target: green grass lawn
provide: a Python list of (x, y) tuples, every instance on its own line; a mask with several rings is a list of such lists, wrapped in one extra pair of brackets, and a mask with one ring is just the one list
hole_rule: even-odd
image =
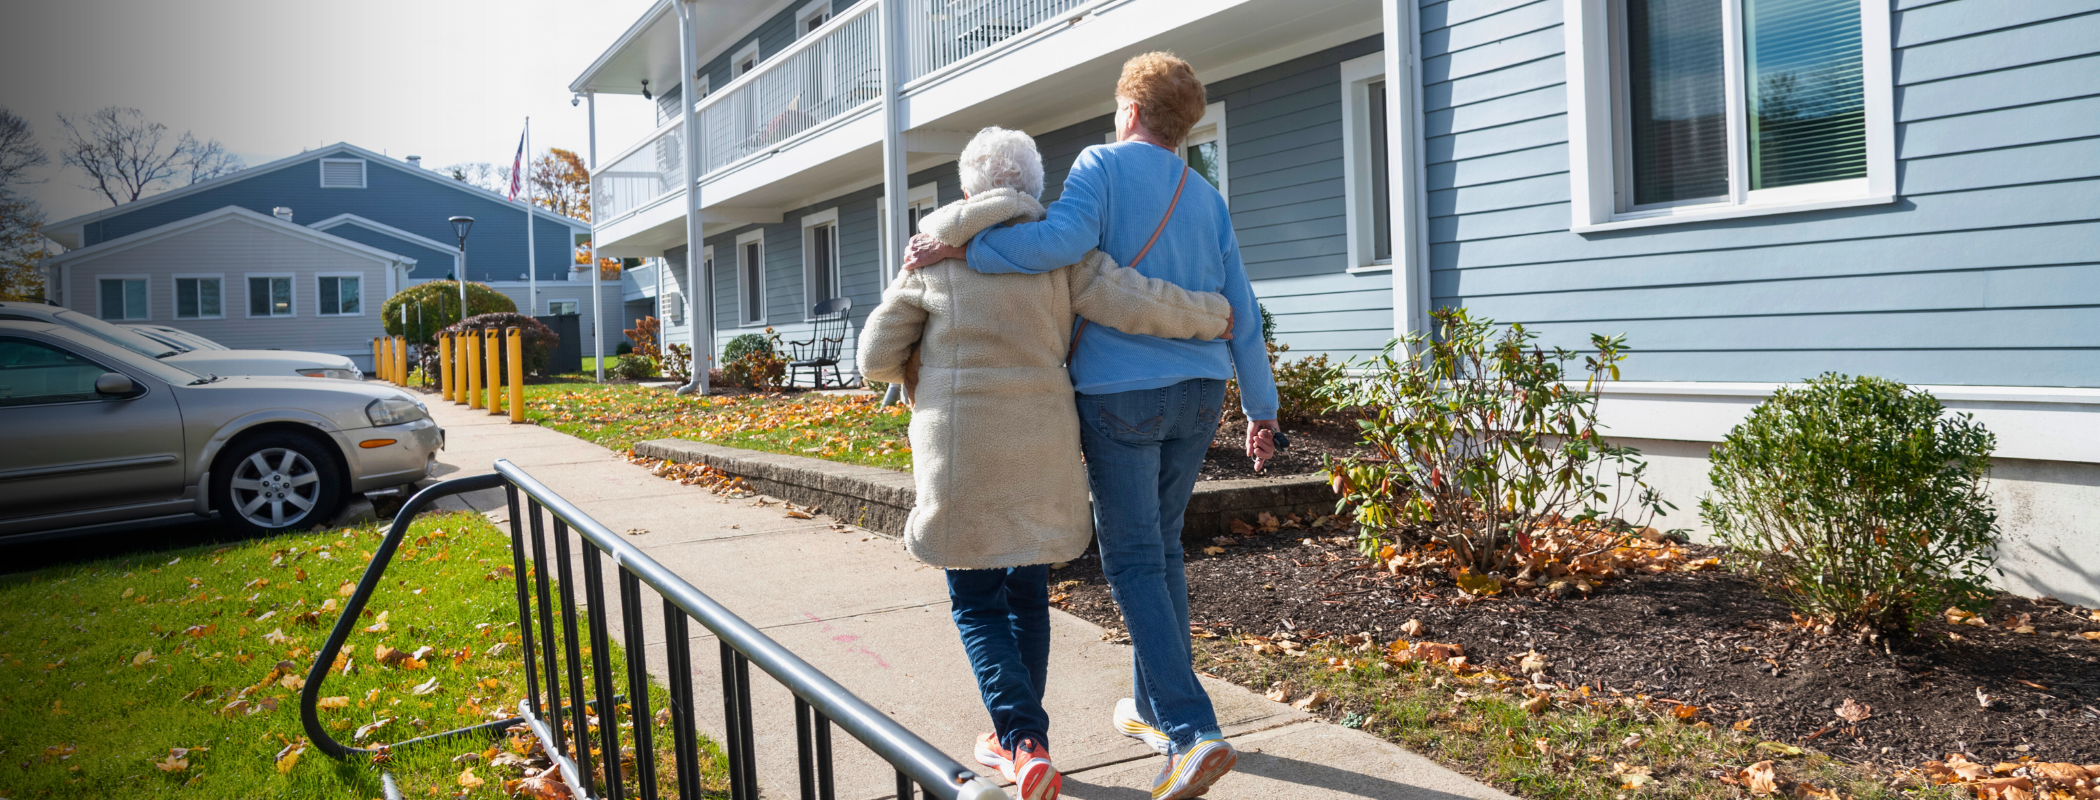
[[(377, 797), (382, 792), (379, 769), (363, 761), (339, 762), (308, 749), (299, 718), (297, 687), (384, 532), (369, 525), (117, 559), (20, 575), (0, 581), (0, 682), (9, 687), (0, 719), (0, 795), (14, 800), (48, 797)], [(344, 651), (349, 671), (332, 672), (323, 688), (322, 718), (335, 738), (350, 743), (361, 728), (383, 721), (362, 744), (397, 741), (511, 715), (524, 693), (508, 535), (472, 513), (420, 517)], [(501, 752), (530, 744), (502, 739), (464, 738), (399, 751), (387, 766), (407, 796), (501, 797), (516, 772), (487, 763)], [(713, 743), (702, 744), (709, 794), (726, 793), (726, 770)], [(382, 664), (375, 652), (388, 646), (408, 653), (430, 647), (419, 663)], [(658, 762), (668, 768), (669, 728), (657, 725)], [(652, 708), (664, 709), (662, 689), (652, 689)]]
[(744, 448), (901, 470), (910, 469), (911, 457), (907, 434), (911, 411), (903, 405), (880, 407), (878, 398), (868, 395), (829, 395), (810, 393), (697, 398), (632, 384), (605, 384), (580, 381), (527, 385), (527, 420), (623, 452), (638, 442), (664, 438), (680, 438)]

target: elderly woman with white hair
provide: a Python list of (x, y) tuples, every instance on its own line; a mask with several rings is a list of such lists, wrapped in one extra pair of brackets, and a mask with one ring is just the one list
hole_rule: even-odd
[[(1062, 780), (1049, 759), (1043, 697), (1049, 649), (1048, 565), (1080, 556), (1094, 535), (1073, 384), (1065, 367), (1076, 317), (1130, 334), (1203, 341), (1229, 335), (1235, 319), (1230, 302), (1221, 294), (1188, 290), (1119, 265), (1093, 250), (1065, 268), (1040, 274), (981, 275), (959, 259), (900, 274), (862, 331), (858, 352), (859, 368), (868, 379), (905, 384), (914, 402), (910, 428), (917, 498), (905, 530), (908, 550), (923, 562), (946, 569), (953, 615), (996, 730), (978, 739), (976, 757), (1015, 782), (1025, 800), (1055, 800)], [(958, 246), (994, 226), (1042, 219), (1043, 166), (1032, 139), (1023, 133), (993, 127), (977, 133), (961, 155), (959, 166), (965, 198), (931, 213), (921, 221), (921, 232)]]

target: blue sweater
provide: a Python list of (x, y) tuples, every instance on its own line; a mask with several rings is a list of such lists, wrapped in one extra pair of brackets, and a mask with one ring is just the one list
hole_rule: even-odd
[[(1243, 410), (1251, 420), (1275, 419), (1279, 403), (1261, 332), (1261, 314), (1241, 259), (1229, 212), (1222, 196), (1198, 174), (1190, 173), (1172, 218), (1136, 270), (1148, 277), (1163, 279), (1190, 290), (1223, 293), (1234, 310), (1233, 339), (1201, 341), (1128, 334), (1100, 325), (1088, 325), (1070, 367), (1075, 388), (1083, 394), (1101, 394), (1166, 387), (1188, 379), (1239, 377)], [(1158, 227), (1186, 167), (1174, 153), (1149, 143), (1124, 142), (1086, 148), (1067, 175), (1062, 194), (1040, 222), (986, 229), (971, 241), (967, 249), (968, 266), (983, 273), (1042, 273), (1077, 262), (1091, 249), (1101, 249), (1119, 264), (1130, 264)]]

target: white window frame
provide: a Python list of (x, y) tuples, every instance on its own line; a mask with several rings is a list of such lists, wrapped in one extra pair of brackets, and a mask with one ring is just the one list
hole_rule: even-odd
[[(735, 298), (739, 327), (757, 327), (765, 325), (768, 301), (766, 281), (766, 252), (764, 228), (738, 235), (735, 241), (736, 251)], [(746, 261), (747, 245), (757, 243), (757, 312), (756, 319), (746, 315), (751, 310), (746, 306), (745, 283), (752, 265)]]
[(1891, 17), (1887, 0), (1861, 0), (1862, 77), (1864, 84), (1867, 178), (1750, 192), (1747, 187), (1748, 142), (1744, 132), (1743, 50), (1741, 0), (1725, 0), (1725, 88), (1729, 119), (1729, 194), (1720, 201), (1625, 211), (1619, 203), (1624, 127), (1620, 119), (1614, 6), (1624, 0), (1563, 0), (1567, 60), (1572, 231), (1582, 233), (1763, 215), (1891, 203), (1896, 199), (1896, 172)]
[(801, 7), (796, 14), (796, 23), (794, 39), (799, 41), (814, 31), (808, 23), (810, 19), (821, 15), (825, 19), (817, 24), (819, 28), (833, 16), (831, 0), (814, 0)]
[[(801, 220), (801, 233), (803, 272), (803, 294), (802, 311), (805, 316), (809, 315), (817, 302), (842, 296), (839, 259), (841, 254), (839, 243), (838, 209), (834, 207), (803, 216)], [(815, 230), (827, 226), (831, 229), (830, 242), (831, 270), (829, 286), (825, 287), (821, 297), (811, 290), (814, 279), (814, 265), (812, 255), (815, 249)]]
[[(907, 192), (906, 204), (907, 213), (917, 212), (913, 220), (923, 220), (925, 215), (938, 207), (938, 183), (925, 183), (911, 186)], [(902, 244), (891, 245), (887, 242), (891, 234), (887, 219), (887, 194), (876, 197), (877, 220), (887, 252), (902, 252)], [(886, 262), (884, 266), (884, 287), (895, 278), (893, 268)]]
[[(244, 273), (241, 278), (243, 292), (241, 300), (246, 318), (255, 319), (292, 319), (297, 317), (297, 303), (296, 274), (289, 272), (260, 272), (256, 273)], [(274, 314), (258, 315), (253, 313), (250, 280), (256, 278), (283, 279), (289, 282), (292, 288), (290, 308), (286, 314)]]
[[(101, 274), (95, 276), (96, 287), (95, 291), (97, 318), (108, 322), (153, 322), (152, 307), (152, 283), (151, 276), (147, 274)], [(145, 284), (145, 300), (144, 317), (109, 317), (103, 305), (103, 299), (100, 287), (102, 282), (110, 280), (127, 281), (139, 281)]]
[(582, 302), (578, 299), (568, 298), (560, 299), (548, 299), (546, 315), (555, 316), (559, 315), (555, 308), (555, 304), (560, 303), (568, 303), (574, 305), (577, 310), (576, 313), (579, 314), (583, 306)]
[(1177, 154), (1186, 162), (1188, 158), (1188, 149), (1193, 145), (1211, 142), (1217, 143), (1219, 183), (1216, 188), (1226, 201), (1229, 210), (1231, 196), (1229, 185), (1229, 164), (1230, 160), (1227, 142), (1226, 105), (1223, 101), (1207, 104), (1204, 116), (1194, 125), (1177, 150)]
[[(1375, 226), (1377, 222), (1374, 210), (1370, 117), (1370, 85), (1386, 79), (1385, 53), (1381, 51), (1343, 62), (1340, 66), (1344, 144), (1343, 157), (1345, 180), (1345, 219), (1348, 271), (1354, 273), (1390, 271), (1393, 258), (1379, 259), (1375, 257)], [(1387, 162), (1389, 166), (1396, 154), (1393, 139), (1393, 125), (1387, 124)], [(1396, 252), (1403, 246), (1399, 236), (1392, 235), (1392, 249)], [(1389, 212), (1394, 200), (1394, 186), (1388, 180)]]
[[(757, 70), (758, 66), (762, 64), (759, 41), (754, 40), (735, 51), (730, 60), (732, 82), (738, 77)], [(749, 70), (739, 69), (739, 65), (747, 61), (753, 65)]]
[[(369, 165), (365, 159), (355, 158), (323, 158), (318, 160), (318, 171), (317, 178), (320, 188), (327, 189), (367, 189), (369, 177)], [(331, 186), (326, 182), (327, 166), (333, 163), (353, 163), (359, 166), (359, 183), (355, 186)]]
[[(316, 299), (316, 316), (325, 317), (365, 317), (367, 305), (364, 300), (364, 288), (370, 277), (363, 272), (349, 271), (339, 271), (337, 272), (319, 272), (314, 275), (314, 287)], [(320, 283), (324, 278), (358, 278), (358, 311), (353, 313), (342, 313), (323, 308), (320, 300), (321, 296)], [(338, 294), (338, 309), (342, 297)], [(294, 292), (296, 306), (296, 288)], [(340, 293), (340, 284), (337, 289)]]
[[(170, 285), (172, 294), (171, 313), (170, 319), (181, 320), (217, 320), (226, 318), (227, 293), (226, 280), (223, 273), (178, 273), (170, 275)], [(216, 315), (202, 315), (191, 317), (180, 316), (180, 281), (187, 279), (211, 279), (219, 281), (219, 298), (220, 313)]]

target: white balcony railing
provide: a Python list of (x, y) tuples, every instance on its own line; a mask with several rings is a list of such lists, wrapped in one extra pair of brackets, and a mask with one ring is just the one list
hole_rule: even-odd
[(907, 82), (930, 74), (1069, 12), (1090, 4), (1094, 0), (921, 0), (907, 3), (906, 22), (909, 45)]
[(679, 191), (685, 177), (682, 120), (675, 120), (592, 175), (593, 218), (602, 224), (620, 217), (667, 194)]
[(701, 174), (705, 174), (757, 153), (880, 98), (881, 82), (878, 2), (860, 2), (835, 20), (702, 101), (700, 113), (704, 135)]

